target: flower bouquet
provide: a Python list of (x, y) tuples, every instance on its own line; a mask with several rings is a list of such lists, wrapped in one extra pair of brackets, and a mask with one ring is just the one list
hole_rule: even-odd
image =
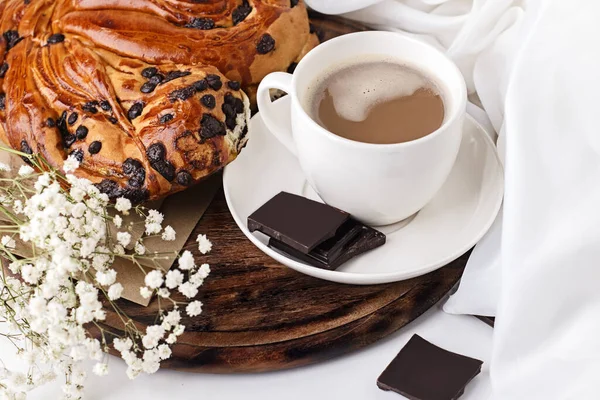
[[(13, 371), (0, 363), (0, 398), (23, 399), (28, 391), (60, 376), (64, 377), (63, 395), (65, 399), (80, 399), (86, 375), (82, 362), (89, 359), (96, 361), (93, 372), (101, 376), (108, 373), (108, 351), (119, 353), (128, 366), (127, 374), (132, 379), (142, 373), (154, 373), (159, 369), (161, 361), (170, 358), (172, 346), (186, 329), (181, 322), (182, 312), (194, 318), (202, 313), (202, 303), (194, 299), (211, 270), (208, 264), (197, 265), (191, 252), (187, 249), (179, 254), (149, 251), (145, 243), (149, 238), (158, 238), (163, 241), (174, 241), (177, 233), (170, 225), (163, 226), (164, 214), (140, 205), (133, 206), (128, 199), (120, 198), (113, 203), (89, 181), (74, 176), (80, 161), (70, 155), (61, 171), (55, 170), (41, 157), (1, 148), (6, 151), (22, 157), (27, 163), (14, 172), (7, 164), (0, 164), (0, 229), (0, 253), (3, 263), (0, 273), (0, 336), (11, 342), (28, 366), (27, 373)], [(146, 299), (157, 295), (159, 310), (154, 323), (141, 332), (116, 302), (122, 296), (124, 288), (113, 264), (118, 259), (127, 260), (146, 275), (139, 294)], [(123, 325), (120, 333), (105, 329), (101, 322), (107, 317), (104, 307), (110, 307)], [(213, 247), (205, 235), (199, 235), (197, 240), (200, 253), (207, 254)], [(143, 234), (137, 239), (132, 235), (136, 222), (126, 222), (133, 213), (143, 225)], [(161, 260), (177, 257), (176, 265), (166, 272), (161, 268)], [(172, 298), (176, 291), (189, 300), (183, 303)], [(91, 335), (90, 330), (100, 334)]]

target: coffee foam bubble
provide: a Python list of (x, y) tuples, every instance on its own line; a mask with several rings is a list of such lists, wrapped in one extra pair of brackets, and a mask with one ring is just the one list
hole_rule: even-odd
[(397, 98), (411, 95), (421, 87), (439, 93), (435, 85), (426, 77), (409, 67), (389, 61), (370, 61), (368, 62), (344, 65), (341, 69), (336, 69), (325, 75), (311, 86), (308, 98), (313, 99), (311, 107), (313, 115), (318, 115), (317, 111), (326, 88), (334, 99), (334, 106), (338, 115), (347, 120), (357, 122), (364, 121), (367, 117), (371, 108), (381, 102), (386, 102)]

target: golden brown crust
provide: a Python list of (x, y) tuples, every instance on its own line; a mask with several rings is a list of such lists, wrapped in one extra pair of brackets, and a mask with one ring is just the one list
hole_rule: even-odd
[(244, 90), (251, 92), (268, 72), (286, 69), (315, 44), (315, 35), (310, 34), (304, 3), (292, 0), (7, 0), (0, 4), (0, 138), (20, 151), (40, 153), (58, 169), (70, 153), (83, 161), (76, 175), (90, 179), (112, 197), (126, 196), (138, 201), (160, 197), (183, 189), (220, 169), (235, 158), (245, 143), (250, 104)]

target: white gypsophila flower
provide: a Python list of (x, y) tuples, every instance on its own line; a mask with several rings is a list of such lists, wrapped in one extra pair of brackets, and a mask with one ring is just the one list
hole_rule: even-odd
[(114, 259), (110, 254), (105, 254), (109, 250), (101, 247), (99, 247), (95, 250), (98, 252), (103, 252), (101, 253), (97, 253), (92, 255), (92, 266), (97, 270), (103, 270), (107, 268), (107, 267), (111, 265)]
[(16, 247), (16, 243), (14, 239), (11, 237), (7, 235), (6, 235), (1, 238), (0, 242), (2, 245), (3, 246), (9, 249), (13, 249)]
[(153, 350), (149, 351), (148, 350), (144, 352), (144, 359), (142, 365), (143, 372), (147, 374), (152, 374), (156, 372), (160, 367), (160, 358), (157, 350)]
[(98, 199), (100, 195), (100, 191), (99, 190), (96, 186), (92, 185), (85, 187), (85, 189), (86, 193), (90, 200), (95, 198)]
[(161, 360), (165, 360), (171, 357), (172, 352), (169, 346), (165, 344), (162, 344), (158, 346), (158, 354)]
[(154, 224), (154, 223), (158, 224), (162, 224), (162, 223), (164, 219), (164, 215), (158, 211), (153, 209), (149, 209), (151, 210), (148, 210), (148, 215), (146, 218), (146, 224)]
[(121, 356), (128, 366), (128, 370), (130, 369), (134, 375), (133, 377), (129, 375), (130, 373), (129, 371), (127, 372), (128, 376), (132, 379), (141, 373), (142, 361), (135, 353), (131, 351), (123, 352), (122, 351)]
[(42, 276), (43, 270), (31, 264), (24, 264), (21, 269), (21, 276), (25, 282), (31, 285), (37, 284)]
[(98, 376), (105, 376), (107, 375), (109, 371), (108, 366), (106, 363), (97, 363), (93, 368), (93, 373), (97, 375)]
[(87, 257), (91, 255), (96, 250), (99, 239), (95, 237), (90, 237), (83, 239), (83, 240), (81, 244), (80, 251), (81, 257)]
[(126, 215), (127, 215), (132, 206), (131, 202), (130, 200), (126, 198), (121, 197), (116, 199), (115, 205), (115, 209), (120, 212)]
[(61, 301), (54, 297), (48, 304), (47, 309), (47, 313), (48, 311), (47, 317), (52, 321), (60, 322), (66, 318), (67, 318), (67, 309)]
[(145, 283), (148, 288), (153, 289), (157, 289), (161, 287), (164, 281), (162, 272), (157, 270), (154, 270), (150, 272), (145, 276)]
[(15, 200), (13, 203), (13, 209), (16, 214), (22, 214), (24, 210), (22, 201), (20, 200)]
[(95, 320), (102, 321), (106, 319), (106, 312), (107, 311), (100, 309), (93, 311), (93, 317)]
[(118, 232), (117, 235), (117, 240), (121, 246), (126, 247), (128, 246), (131, 240), (131, 234), (127, 232)]
[(189, 303), (186, 308), (186, 312), (190, 317), (194, 317), (198, 316), (202, 313), (202, 309), (203, 303), (199, 301), (194, 301), (190, 303)]
[(209, 264), (203, 263), (198, 270), (198, 273), (202, 279), (205, 279), (210, 274), (211, 270)]
[(103, 357), (103, 353), (101, 345), (99, 341), (95, 339), (87, 338), (86, 337), (84, 344), (86, 348), (88, 355), (88, 357), (92, 360), (100, 361)]
[(0, 162), (0, 171), (3, 172), (7, 172), (11, 171), (11, 167), (7, 164)]
[(143, 346), (147, 349), (152, 349), (156, 347), (161, 339), (163, 339), (165, 333), (165, 329), (160, 325), (153, 325), (146, 328), (146, 334), (142, 338), (142, 342)]
[(170, 296), (170, 291), (166, 288), (162, 288), (158, 290), (157, 294), (162, 298), (169, 298)]
[(183, 283), (184, 277), (184, 275), (178, 270), (176, 269), (172, 269), (167, 272), (165, 282), (166, 287), (170, 289), (174, 289), (176, 288)]
[(145, 227), (145, 231), (146, 235), (151, 235), (160, 233), (162, 229), (161, 225), (158, 223), (146, 223)]
[(179, 268), (182, 270), (190, 270), (194, 268), (195, 268), (195, 264), (194, 259), (192, 254), (189, 250), (185, 250), (181, 255), (178, 261)]
[(74, 201), (78, 202), (82, 202), (85, 198), (86, 194), (86, 191), (80, 187), (72, 186), (69, 192)]
[(108, 290), (108, 296), (110, 300), (114, 301), (120, 299), (122, 295), (124, 289), (121, 283), (116, 283), (112, 285), (111, 285)]
[(165, 227), (163, 232), (162, 235), (162, 240), (167, 241), (174, 241), (176, 238), (176, 231), (169, 225)]
[(201, 287), (204, 281), (200, 273), (194, 273), (189, 276), (188, 281), (189, 282), (193, 285), (197, 287)]
[(8, 267), (11, 272), (16, 275), (17, 274), (20, 272), (22, 266), (22, 262), (20, 259), (19, 261), (11, 262)]
[(177, 335), (176, 335), (172, 333), (172, 334), (169, 335), (165, 340), (166, 343), (171, 345), (176, 343), (177, 341)]
[(171, 310), (163, 319), (163, 323), (165, 323), (169, 328), (173, 326), (177, 326), (180, 323), (181, 319), (181, 315), (179, 311), (177, 310)]
[(77, 203), (72, 207), (71, 211), (71, 215), (75, 218), (79, 218), (83, 217), (87, 209), (87, 208), (86, 204), (82, 203)]
[(177, 336), (179, 336), (183, 334), (185, 330), (185, 326), (180, 324), (175, 327), (174, 326), (173, 333)]
[(80, 162), (75, 156), (76, 155), (69, 155), (63, 164), (63, 171), (66, 173), (72, 172), (79, 168)]
[(126, 352), (130, 350), (133, 346), (133, 341), (129, 338), (124, 339), (118, 338), (113, 341), (113, 345), (116, 350), (122, 353), (122, 352)]
[[(51, 181), (51, 178), (49, 173), (48, 172), (44, 172), (43, 174), (39, 176), (34, 185), (34, 187), (37, 193), (40, 193), (44, 188), (49, 186)], [(28, 200), (35, 204), (35, 196), (33, 196)]]
[(96, 281), (102, 286), (109, 286), (115, 283), (117, 274), (115, 270), (113, 269), (107, 269), (109, 270), (102, 271), (98, 271), (96, 274)]
[(212, 243), (211, 242), (207, 237), (207, 236), (203, 234), (199, 234), (197, 237), (198, 246), (199, 250), (202, 254), (206, 254), (211, 251), (212, 247)]
[(116, 227), (119, 228), (122, 226), (122, 221), (123, 223), (122, 217), (118, 215), (115, 215), (113, 219), (113, 222)]
[(135, 368), (131, 366), (126, 370), (126, 374), (128, 377), (128, 378), (132, 380), (136, 378), (140, 375), (142, 371), (141, 366), (141, 360), (140, 362), (140, 368)]
[[(132, 366), (132, 365), (138, 358), (136, 354), (132, 349), (131, 346), (128, 348), (120, 351), (121, 355), (121, 358), (125, 361), (128, 366)], [(128, 338), (129, 342), (133, 344), (134, 343), (130, 341), (132, 340)], [(137, 351), (137, 344), (135, 350)]]
[(28, 176), (34, 173), (35, 171), (31, 166), (27, 165), (22, 165), (19, 169), (18, 174), (19, 176), (24, 177)]
[(136, 254), (140, 255), (144, 255), (146, 251), (146, 249), (144, 245), (140, 242), (137, 242), (135, 245), (134, 250)]
[(147, 287), (141, 287), (140, 290), (140, 295), (145, 299), (147, 299), (151, 297), (152, 295), (152, 291)]
[(178, 287), (178, 291), (186, 297), (189, 298), (193, 298), (197, 295), (198, 291), (198, 287), (195, 285), (189, 282), (185, 282)]
[(125, 253), (125, 248), (119, 244), (118, 244), (113, 247), (113, 252), (117, 255), (124, 255)]
[(28, 311), (31, 317), (35, 318), (38, 317), (43, 317), (46, 310), (47, 305), (46, 301), (43, 297), (37, 296), (29, 299)]

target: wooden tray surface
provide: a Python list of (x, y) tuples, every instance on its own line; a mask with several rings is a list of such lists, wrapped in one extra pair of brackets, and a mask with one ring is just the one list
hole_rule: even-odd
[[(186, 246), (200, 261), (210, 262), (212, 271), (201, 290), (199, 298), (204, 304), (204, 313), (196, 319), (183, 318), (188, 329), (174, 348), (172, 358), (163, 362), (162, 367), (180, 370), (221, 373), (270, 371), (310, 364), (364, 347), (394, 332), (420, 315), (446, 295), (459, 279), (468, 258), (467, 254), (445, 267), (424, 276), (397, 283), (367, 286), (357, 286), (332, 283), (300, 274), (274, 261), (254, 246), (237, 227), (229, 212), (221, 191), (196, 228)], [(157, 307), (156, 299), (146, 308), (127, 301), (119, 301), (119, 305), (141, 328), (154, 323)], [(199, 255), (194, 237), (199, 233), (206, 233), (213, 242), (213, 251), (207, 256)], [(119, 331), (121, 326), (117, 317), (109, 311), (105, 327), (113, 331)]]

